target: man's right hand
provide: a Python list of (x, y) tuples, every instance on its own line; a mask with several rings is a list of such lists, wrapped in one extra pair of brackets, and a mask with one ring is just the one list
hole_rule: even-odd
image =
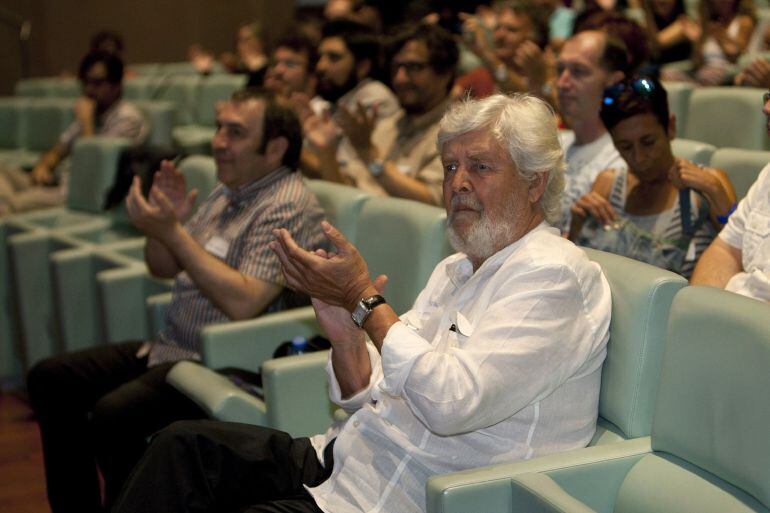
[(591, 191), (582, 197), (573, 204), (571, 208), (572, 217), (579, 217), (584, 219), (590, 215), (600, 223), (604, 225), (609, 224), (617, 219), (617, 214), (612, 207), (609, 201), (600, 194), (595, 191)]

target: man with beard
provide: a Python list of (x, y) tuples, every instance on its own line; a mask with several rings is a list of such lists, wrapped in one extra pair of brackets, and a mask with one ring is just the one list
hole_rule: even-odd
[(43, 154), (30, 173), (10, 167), (0, 166), (0, 216), (11, 213), (61, 205), (66, 198), (67, 168), (60, 165), (70, 153), (76, 140), (82, 137), (107, 136), (128, 138), (133, 145), (143, 144), (149, 132), (149, 126), (136, 106), (122, 98), (123, 63), (118, 56), (98, 51), (94, 51), (86, 55), (80, 63), (79, 76), (82, 86), (82, 94), (73, 105), (75, 119), (61, 135), (57, 144)]
[(600, 117), (601, 104), (605, 88), (623, 79), (628, 69), (629, 60), (625, 46), (622, 42), (600, 31), (588, 30), (576, 34), (565, 42), (557, 60), (557, 79), (556, 84), (559, 108), (564, 119), (572, 130), (562, 138), (567, 166), (565, 173), (565, 188), (561, 203), (561, 217), (556, 225), (565, 233), (569, 230), (571, 219), (571, 207), (576, 201), (589, 192), (600, 171), (612, 168), (626, 167)]
[[(297, 295), (286, 289), (278, 260), (268, 247), (274, 228), (286, 229), (312, 247), (325, 241), (319, 227), (323, 215), (316, 200), (294, 169), (302, 146), (299, 123), (291, 109), (278, 105), (270, 95), (249, 90), (238, 92), (217, 108), (217, 130), (212, 142), (220, 184), (188, 221), (195, 193), (186, 191), (183, 175), (167, 160), (154, 177), (148, 200), (142, 196), (139, 178), (135, 178), (125, 205), (132, 222), (146, 234), (145, 260), (154, 276), (176, 280), (164, 327), (154, 341), (137, 341), (98, 347), (48, 358), (31, 369), (28, 376), (28, 393), (41, 428), (49, 499), (53, 513), (108, 511), (128, 474), (145, 449), (147, 437), (173, 420), (206, 417), (202, 409), (165, 382), (165, 376), (178, 359), (200, 359), (199, 330), (205, 325), (243, 319), (296, 305)], [(106, 504), (102, 505), (96, 461), (104, 478)]]
[(296, 94), (312, 95), (315, 88), (315, 81), (313, 73), (317, 58), (315, 46), (310, 39), (297, 32), (289, 32), (276, 42), (264, 81), (265, 88), (287, 99)]
[(347, 20), (334, 20), (325, 25), (318, 51), (318, 61), (316, 65), (316, 92), (319, 97), (311, 101), (301, 95), (294, 95), (295, 107), (302, 121), (307, 142), (302, 160), (302, 169), (309, 175), (343, 183), (349, 183), (345, 166), (357, 156), (349, 139), (343, 135), (340, 125), (353, 114), (367, 113), (374, 127), (381, 120), (398, 112), (398, 102), (389, 87), (370, 77), (375, 73), (379, 55), (379, 44), (369, 29), (355, 22)]
[(399, 317), (382, 297), (386, 277), (370, 278), (368, 267), (354, 246), (327, 222), (323, 227), (336, 252), (302, 250), (286, 230), (278, 230), (271, 246), (278, 254), (289, 285), (312, 296), (317, 318), (333, 345), (327, 368), (331, 398), (351, 415), (310, 440), (262, 427), (218, 422), (178, 422), (158, 434), (129, 480), (114, 511), (202, 511), (322, 512), (347, 513), (371, 511), (394, 513), (425, 511), (425, 481), (431, 475), (538, 456), (585, 446), (595, 432), (601, 368), (606, 351), (611, 304), (609, 287), (598, 266), (547, 223), (557, 216), (564, 164), (554, 117), (546, 103), (532, 97), (496, 95), (479, 101), (467, 101), (452, 106), (441, 122), (438, 141), (444, 172), (443, 189), (450, 239), (459, 252), (439, 263), (411, 310)]
[(453, 84), (458, 55), (457, 46), (451, 34), (437, 25), (411, 24), (404, 27), (394, 35), (388, 52), (391, 74), (391, 85), (397, 96), (401, 109), (398, 113), (375, 125), (373, 114), (362, 109), (343, 116), (342, 126), (347, 137), (356, 151), (358, 158), (348, 162), (344, 169), (346, 177), (350, 183), (369, 192), (411, 199), (437, 205), (442, 203), (441, 185), (443, 178), (443, 171), (435, 142), (440, 120), (451, 101), (450, 92)]

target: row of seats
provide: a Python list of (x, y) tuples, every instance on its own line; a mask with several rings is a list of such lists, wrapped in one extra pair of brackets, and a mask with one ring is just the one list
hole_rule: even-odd
[[(34, 166), (42, 154), (57, 143), (61, 134), (74, 119), (73, 108), (73, 100), (61, 98), (41, 98), (1, 97), (0, 102), (0, 161), (15, 167), (27, 169)], [(175, 125), (174, 103), (168, 101), (140, 100), (136, 104), (150, 124), (147, 145), (159, 148), (169, 148), (173, 147), (172, 130)]]
[[(103, 343), (106, 339), (101, 303), (97, 294), (96, 277), (102, 270), (135, 268), (146, 274), (143, 256), (144, 238), (130, 223), (124, 210), (119, 208), (104, 214), (102, 210), (105, 195), (114, 180), (114, 170), (120, 155), (120, 140), (93, 138), (77, 142), (73, 154), (67, 203), (65, 207), (30, 212), (0, 219), (0, 379), (15, 381), (37, 361), (62, 351), (70, 351)], [(200, 190), (195, 208), (207, 197), (217, 183), (215, 165), (211, 157), (193, 156), (182, 161), (179, 166), (186, 178), (188, 187)], [(145, 295), (169, 290), (169, 283), (154, 279), (146, 294), (136, 296), (136, 303), (143, 309)], [(136, 328), (146, 328), (146, 319), (142, 314), (134, 323)], [(111, 173), (100, 172), (109, 168)]]
[[(765, 321), (770, 312), (770, 306), (751, 299), (708, 287), (687, 287), (683, 277), (624, 257), (586, 249), (587, 255), (601, 266), (611, 286), (613, 304), (607, 357), (603, 366), (597, 431), (588, 448), (517, 463), (499, 465), (430, 478), (427, 484), (427, 512), (435, 513), (486, 512), (600, 512), (675, 511), (698, 512), (767, 512), (770, 505), (770, 447), (767, 436), (770, 406), (763, 393), (770, 385), (770, 327)], [(270, 355), (278, 342), (295, 335), (310, 336), (319, 331), (311, 316), (297, 310), (251, 320), (203, 329), (204, 363), (180, 362), (169, 372), (168, 381), (203, 407), (215, 419), (270, 426), (300, 436), (324, 431), (331, 421), (334, 406), (328, 401), (325, 370), (328, 352), (272, 359)], [(263, 371), (264, 400), (250, 395), (210, 369), (236, 366)]]
[(698, 87), (691, 84), (675, 82), (667, 82), (663, 84), (668, 94), (670, 111), (677, 117), (677, 136), (708, 143), (720, 148), (729, 147), (756, 150), (770, 150), (770, 142), (767, 137), (767, 120), (762, 110), (764, 89), (743, 87)]
[[(137, 103), (141, 108), (161, 102), (170, 110), (164, 123), (160, 123), (158, 130), (163, 129), (164, 138), (150, 141), (153, 145), (168, 148), (174, 146), (186, 154), (201, 153), (205, 154), (210, 153), (210, 143), (215, 130), (215, 102), (226, 99), (235, 91), (242, 88), (246, 82), (246, 76), (237, 74), (216, 74), (203, 76), (198, 74), (148, 74), (125, 79), (123, 83), (124, 97)], [(57, 99), (67, 99), (63, 104), (71, 109), (72, 99), (70, 82), (63, 79), (33, 79), (37, 81), (51, 80), (53, 84), (61, 83), (61, 90), (55, 86), (49, 85), (44, 98), (38, 98), (36, 103), (46, 104), (53, 101), (58, 107)], [(17, 87), (15, 97), (2, 99), (1, 102), (12, 103), (12, 98), (34, 98), (40, 90), (23, 86), (26, 81), (21, 81)], [(156, 122), (151, 115), (149, 120)]]

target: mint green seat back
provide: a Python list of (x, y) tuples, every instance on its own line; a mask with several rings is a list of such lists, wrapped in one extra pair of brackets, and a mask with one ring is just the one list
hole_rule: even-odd
[(150, 124), (150, 130), (145, 145), (157, 148), (170, 149), (174, 146), (171, 135), (175, 117), (174, 110), (174, 103), (167, 101), (153, 100), (138, 100), (134, 102)]
[[(688, 287), (677, 294), (671, 308), (666, 351), (663, 363), (652, 431), (652, 447), (656, 454), (678, 458), (698, 468), (684, 477), (679, 496), (688, 497), (704, 486), (703, 481), (709, 481), (710, 486), (729, 492), (740, 490), (739, 498), (752, 497), (756, 502), (747, 501), (752, 508), (760, 504), (762, 509), (720, 509), (704, 504), (703, 510), (687, 507), (686, 511), (767, 511), (770, 505), (770, 355), (770, 305), (718, 289), (706, 287)], [(644, 474), (647, 480), (654, 478), (664, 489), (670, 485), (667, 480), (668, 473), (662, 474), (654, 467)], [(619, 504), (623, 504), (623, 496), (631, 493), (632, 483), (620, 488)], [(682, 511), (681, 502), (670, 502), (668, 511)], [(634, 511), (639, 509), (624, 509), (617, 512)]]
[(356, 242), (356, 231), (361, 208), (370, 195), (356, 188), (323, 180), (306, 180), (306, 184), (315, 195), (329, 222), (338, 229), (352, 242)]
[(722, 148), (713, 153), (709, 166), (719, 168), (725, 171), (733, 185), (736, 195), (739, 200), (745, 196), (751, 186), (755, 181), (761, 171), (770, 161), (770, 151), (762, 151), (731, 148)]
[(221, 101), (229, 99), (233, 92), (244, 87), (247, 79), (246, 75), (240, 74), (219, 74), (202, 77), (199, 90), (195, 105), (195, 120), (197, 124), (209, 127), (214, 127), (216, 123), (216, 104)]
[(686, 138), (709, 143), (719, 147), (730, 147), (757, 150), (768, 149), (766, 118), (762, 111), (762, 99), (765, 89), (738, 87), (704, 87), (693, 90), (690, 100), (687, 122), (681, 135)]
[(676, 138), (671, 142), (672, 150), (674, 156), (684, 158), (700, 165), (708, 165), (712, 155), (716, 150), (715, 146), (711, 144), (693, 140), (680, 138)]
[(24, 131), (22, 138), (26, 149), (41, 152), (46, 151), (58, 142), (60, 135), (73, 119), (72, 101), (65, 99), (41, 99), (30, 102), (26, 107), (26, 122), (23, 127)]
[(681, 130), (686, 126), (690, 97), (694, 89), (694, 85), (686, 82), (663, 82), (662, 84), (667, 93), (668, 100), (669, 112), (675, 116), (676, 120), (676, 126)]
[(102, 213), (106, 194), (113, 185), (121, 152), (129, 146), (129, 141), (123, 138), (103, 137), (93, 137), (91, 138), (80, 138), (75, 142), (70, 163), (70, 180), (66, 204), (69, 209), (97, 213)]
[(159, 81), (159, 79), (153, 75), (148, 75), (144, 76), (136, 76), (124, 79), (122, 86), (123, 92), (123, 97), (129, 100), (145, 100), (152, 99), (154, 90), (156, 85)]
[(195, 107), (201, 78), (197, 75), (170, 75), (161, 77), (154, 81), (152, 88), (151, 99), (171, 101), (174, 105), (174, 114), (176, 123), (181, 124), (189, 124), (194, 121)]
[(194, 206), (196, 210), (206, 199), (218, 184), (216, 164), (213, 158), (208, 156), (194, 155), (186, 158), (180, 162), (179, 167), (180, 171), (184, 174), (188, 191), (194, 189), (198, 189), (198, 194)]
[(5, 149), (16, 149), (24, 146), (22, 138), (22, 134), (26, 130), (22, 127), (22, 123), (26, 123), (26, 118), (24, 110), (28, 102), (25, 98), (11, 97), (0, 98), (0, 148)]
[(686, 285), (686, 280), (680, 276), (665, 270), (621, 256), (591, 249), (583, 248), (591, 260), (599, 263), (610, 286), (612, 297), (612, 315), (606, 361), (603, 363), (597, 432), (590, 445), (597, 445), (649, 435), (652, 422), (652, 414), (664, 344), (669, 308), (675, 294)]
[(443, 209), (414, 201), (385, 197), (371, 197), (362, 207), (356, 230), (356, 244), (367, 263), (372, 277), (385, 273), (390, 279), (384, 295), (397, 313), (401, 314), (411, 308), (418, 294), (425, 286), (430, 275), (437, 263), (451, 253), (445, 234), (446, 215)]

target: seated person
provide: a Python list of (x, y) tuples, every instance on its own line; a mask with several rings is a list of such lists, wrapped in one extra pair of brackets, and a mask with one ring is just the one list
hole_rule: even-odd
[[(708, 285), (721, 288), (760, 300), (770, 302), (770, 164), (763, 169), (754, 184), (729, 219), (728, 223), (704, 253), (697, 265), (691, 279), (692, 285)], [(763, 110), (770, 121), (770, 94), (766, 94)]]
[[(159, 278), (174, 279), (173, 296), (166, 315), (165, 327), (154, 340), (100, 346), (52, 357), (33, 366), (27, 378), (30, 401), (39, 422), (43, 444), (49, 502), (53, 513), (108, 511), (129, 472), (144, 451), (147, 437), (173, 420), (205, 417), (203, 410), (164, 381), (174, 363), (183, 359), (200, 360), (199, 331), (204, 325), (244, 319), (296, 305), (297, 295), (285, 288), (278, 259), (267, 247), (275, 228), (286, 228), (307, 245), (322, 245), (324, 238), (319, 227), (324, 213), (295, 170), (301, 150), (301, 134), (298, 120), (291, 109), (279, 106), (271, 96), (255, 90), (239, 91), (217, 108), (217, 131), (211, 143), (220, 184), (187, 222), (196, 193), (186, 191), (183, 175), (167, 160), (154, 177), (148, 200), (142, 196), (139, 178), (135, 179), (125, 205), (132, 222), (147, 235), (145, 258), (150, 271)], [(105, 482), (105, 506), (101, 504), (96, 462)]]
[(606, 90), (601, 112), (602, 120), (610, 133), (614, 144), (627, 164), (627, 168), (608, 169), (599, 174), (590, 192), (578, 200), (572, 207), (572, 222), (568, 236), (579, 244), (627, 256), (656, 265), (689, 277), (698, 258), (725, 222), (725, 218), (735, 201), (733, 188), (724, 172), (713, 168), (704, 168), (684, 159), (673, 157), (670, 141), (675, 137), (675, 118), (669, 114), (666, 92), (659, 82), (650, 77), (623, 81)]
[(136, 106), (122, 98), (123, 61), (114, 55), (102, 52), (91, 52), (85, 56), (81, 62), (78, 75), (82, 85), (82, 96), (76, 100), (73, 107), (75, 119), (61, 135), (57, 144), (43, 154), (31, 173), (0, 165), (0, 216), (29, 210), (62, 205), (66, 199), (68, 182), (66, 166), (59, 166), (71, 152), (75, 142), (79, 137), (107, 136), (128, 138), (135, 146), (144, 142), (149, 132), (148, 124)]
[(329, 224), (324, 224), (325, 233), (336, 247), (335, 253), (303, 250), (284, 229), (270, 245), (279, 254), (289, 285), (312, 296), (317, 316), (333, 345), (327, 368), (332, 399), (351, 415), (313, 438), (292, 438), (289, 434), (258, 426), (206, 421), (176, 423), (156, 436), (121, 494), (114, 512), (255, 511), (403, 513), (425, 511), (425, 482), (430, 475), (529, 458), (586, 446), (595, 431), (602, 363), (606, 352), (611, 304), (609, 287), (597, 265), (549, 225), (558, 214), (564, 164), (553, 114), (545, 102), (525, 95), (497, 96), (453, 105), (443, 118), (437, 139), (445, 173), (443, 189), (450, 241), (459, 252), (439, 263), (411, 310), (399, 317), (382, 298), (385, 276), (371, 280), (367, 265), (354, 246)]

